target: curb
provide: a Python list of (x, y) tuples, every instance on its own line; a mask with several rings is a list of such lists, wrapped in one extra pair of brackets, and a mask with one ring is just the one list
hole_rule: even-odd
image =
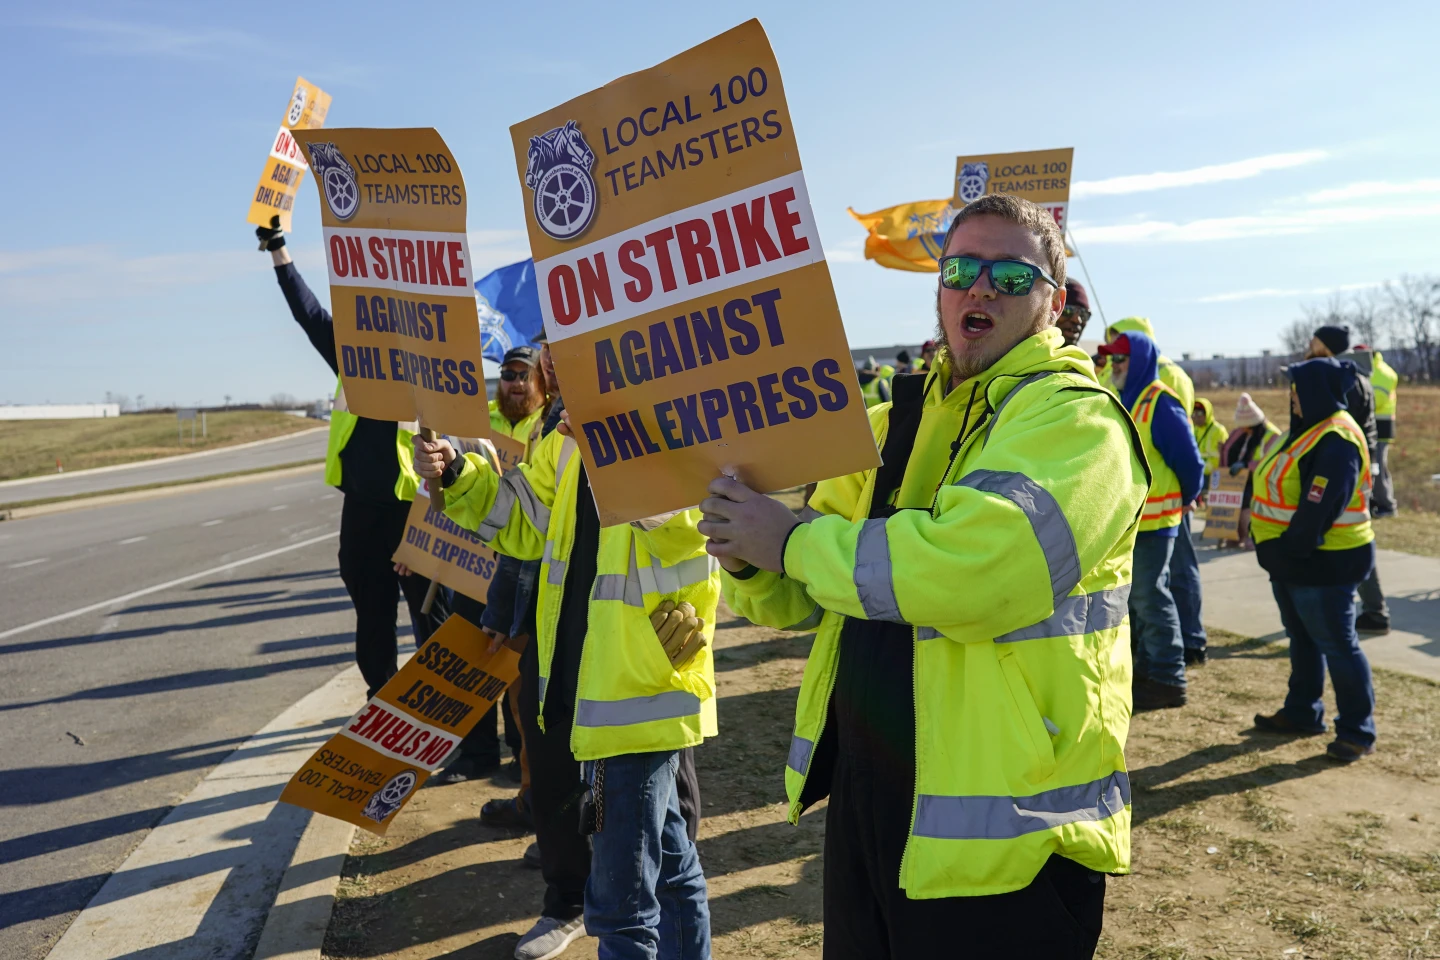
[(300, 839), (291, 862), (281, 881), (276, 898), (262, 931), (252, 960), (319, 960), (335, 901), (335, 895), (356, 827), (352, 824), (313, 813)]

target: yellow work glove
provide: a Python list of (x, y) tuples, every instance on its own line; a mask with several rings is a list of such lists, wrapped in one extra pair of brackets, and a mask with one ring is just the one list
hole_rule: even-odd
[(707, 642), (704, 633), (705, 620), (696, 615), (694, 607), (688, 602), (677, 605), (672, 601), (665, 599), (652, 615), (651, 623), (662, 646), (673, 667), (678, 668), (691, 660)]

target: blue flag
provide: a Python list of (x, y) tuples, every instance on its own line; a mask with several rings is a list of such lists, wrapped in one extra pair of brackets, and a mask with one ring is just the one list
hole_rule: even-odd
[(498, 268), (475, 283), (483, 357), (499, 364), (511, 347), (531, 345), (543, 330), (543, 321), (532, 259)]

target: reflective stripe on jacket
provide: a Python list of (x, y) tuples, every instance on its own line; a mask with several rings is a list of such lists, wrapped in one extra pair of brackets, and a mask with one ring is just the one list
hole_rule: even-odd
[[(1031, 882), (1052, 852), (1109, 874), (1128, 872), (1130, 796), (1123, 751), (1130, 713), (1131, 666), (1127, 610), (1134, 540), (1149, 481), (1138, 438), (1118, 400), (1098, 386), (1089, 359), (1052, 329), (1025, 340), (983, 374), (942, 395), (950, 370), (942, 361), (930, 375), (915, 443), (889, 519), (869, 519), (875, 470), (821, 482), (787, 545), (784, 576), (763, 571), (745, 580), (722, 577), (732, 610), (758, 623), (794, 629), (819, 629), (806, 666), (785, 777), (792, 823), (829, 785), (806, 788), (826, 719), (838, 667), (840, 632), (846, 616), (913, 624), (916, 761), (915, 812), (898, 881), (911, 899), (983, 895), (1018, 890)], [(872, 429), (883, 448), (888, 429), (888, 405), (870, 411)]]
[[(356, 427), (358, 416), (349, 412), (342, 384), (338, 383), (331, 415), (325, 462), (324, 482), (337, 488), (341, 486), (343, 470), (340, 455), (348, 443)], [(412, 440), (417, 425), (412, 422), (397, 424), (396, 439), (396, 450), (400, 468), (394, 491), (397, 500), (412, 501), (419, 486), (419, 477), (413, 466), (414, 451)]]
[(1165, 461), (1154, 444), (1152, 432), (1154, 406), (1164, 394), (1178, 400), (1173, 390), (1157, 379), (1140, 392), (1131, 413), (1142, 442), (1145, 456), (1152, 474), (1151, 488), (1147, 497), (1140, 527), (1141, 532), (1170, 528), (1180, 525), (1184, 507), (1181, 484), (1178, 476)]
[(1292, 443), (1281, 448), (1260, 465), (1253, 476), (1253, 494), (1251, 508), (1251, 535), (1256, 544), (1280, 537), (1289, 526), (1306, 492), (1301, 490), (1299, 461), (1314, 449), (1325, 435), (1336, 432), (1359, 448), (1361, 459), (1361, 472), (1354, 491), (1345, 509), (1326, 532), (1318, 550), (1343, 550), (1365, 545), (1375, 540), (1369, 510), (1371, 480), (1369, 456), (1363, 432), (1347, 411), (1340, 411), (1303, 433)]
[[(705, 634), (712, 642), (720, 590), (719, 565), (704, 549), (705, 538), (698, 533), (698, 508), (600, 529), (597, 573), (589, 601), (588, 625), (580, 660), (571, 748), (578, 761), (635, 753), (674, 750), (696, 745), (718, 732), (712, 650), (709, 644), (679, 672), (672, 667), (650, 623), (650, 616), (664, 599), (691, 603), (706, 623)], [(556, 431), (536, 443), (526, 460), (500, 478), (480, 457), (469, 453), (457, 481), (446, 490), (446, 515), (500, 553), (524, 560), (542, 560), (537, 615), (542, 730), (545, 692), (551, 672), (567, 568), (575, 536), (577, 494), (582, 463), (573, 440)]]

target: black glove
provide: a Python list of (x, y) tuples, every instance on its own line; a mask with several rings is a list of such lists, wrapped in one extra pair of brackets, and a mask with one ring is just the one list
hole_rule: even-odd
[(284, 247), (286, 242), (283, 232), (280, 227), (280, 217), (276, 215), (271, 218), (270, 227), (261, 226), (256, 228), (256, 235), (259, 242), (259, 251), (274, 251)]
[(1233, 477), (1237, 475), (1245, 466), (1244, 462), (1237, 462), (1231, 464), (1229, 467), (1229, 475)]

